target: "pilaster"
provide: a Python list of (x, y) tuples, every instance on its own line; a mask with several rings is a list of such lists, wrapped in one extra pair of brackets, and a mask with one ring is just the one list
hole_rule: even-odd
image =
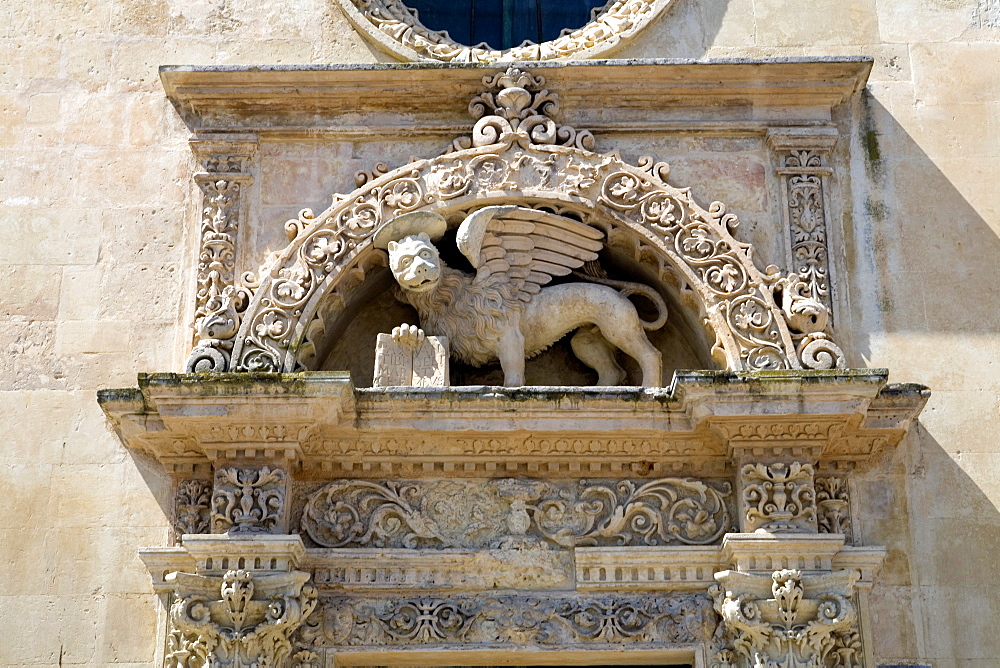
[(829, 164), (829, 155), (838, 138), (836, 129), (822, 126), (768, 129), (767, 142), (773, 152), (776, 165), (776, 175), (780, 182), (781, 208), (787, 242), (787, 271), (796, 273), (807, 286), (807, 296), (823, 304), (829, 312), (833, 313), (834, 272), (830, 260), (830, 177), (833, 172)]
[(249, 208), (248, 190), (253, 183), (253, 165), (259, 144), (256, 135), (199, 135), (189, 143), (200, 168), (193, 177), (201, 192), (200, 234), (194, 324), (196, 346), (186, 365), (189, 371), (223, 371), (228, 369), (233, 337), (238, 329), (240, 316), (247, 303), (247, 296), (238, 279), (238, 247), (241, 231), (246, 225)]

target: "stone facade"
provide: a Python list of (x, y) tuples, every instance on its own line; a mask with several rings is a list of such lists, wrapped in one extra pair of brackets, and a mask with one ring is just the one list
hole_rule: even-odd
[[(363, 8), (392, 2), (17, 2), (0, 8), (0, 214), (3, 218), (4, 423), (9, 440), (3, 474), (11, 499), (0, 550), (8, 565), (0, 584), (0, 663), (6, 665), (198, 665), (209, 656), (230, 664), (333, 665), (340, 656), (361, 665), (517, 663), (522, 650), (553, 652), (563, 664), (621, 660), (727, 666), (780, 658), (788, 665), (993, 666), (999, 659), (1000, 584), (992, 577), (1000, 515), (997, 310), (993, 305), (1000, 227), (995, 192), (1000, 154), (1000, 89), (991, 64), (1000, 57), (1000, 6), (991, 0), (790, 3), (622, 0), (565, 40), (519, 54), (532, 98), (514, 114), (502, 57), (425, 37), (402, 47), (386, 41), (398, 24), (373, 23)], [(668, 324), (648, 337), (662, 354), (664, 390), (604, 392), (563, 343), (530, 361), (524, 373), (533, 390), (461, 390), (504, 383), (499, 368), (451, 364), (451, 388), (373, 389), (376, 338), (416, 315), (392, 297), (388, 274), (364, 235), (333, 237), (376, 205), (378, 221), (409, 207), (410, 185), (451, 199), (420, 202), (456, 223), (481, 204), (526, 203), (589, 223), (607, 239), (606, 271), (657, 286), (668, 306)], [(302, 269), (328, 284), (307, 311), (270, 309), (264, 290), (304, 289)], [(565, 57), (745, 59), (749, 61), (565, 65)], [(738, 305), (731, 272), (747, 277), (745, 296), (765, 306), (728, 321), (722, 311)], [(417, 57), (483, 64), (383, 68), (416, 48)], [(701, 240), (723, 271), (698, 273)], [(667, 201), (700, 231), (670, 228)], [(208, 382), (182, 371), (235, 371)], [(313, 63), (300, 68), (225, 67)]]

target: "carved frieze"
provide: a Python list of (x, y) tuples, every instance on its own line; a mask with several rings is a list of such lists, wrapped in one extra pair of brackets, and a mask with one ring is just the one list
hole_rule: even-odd
[(210, 529), (212, 482), (208, 480), (191, 479), (178, 482), (175, 498), (175, 532), (179, 538), (182, 534), (197, 534), (208, 533)]
[(212, 497), (212, 529), (214, 533), (277, 533), (281, 531), (285, 514), (285, 472), (279, 468), (264, 467), (223, 467), (216, 470), (214, 490)]
[(301, 519), (302, 528), (318, 544), (328, 547), (449, 547), (478, 548), (546, 543), (554, 546), (704, 544), (716, 543), (731, 528), (730, 487), (724, 483), (713, 486), (694, 480), (667, 478), (648, 482), (624, 480), (617, 482), (581, 481), (577, 483), (504, 479), (485, 481), (465, 480), (372, 482), (347, 479), (330, 483), (310, 496)]
[(813, 466), (809, 463), (792, 462), (746, 463), (740, 470), (741, 501), (743, 510), (743, 531), (750, 532), (760, 530), (770, 532), (817, 532), (816, 495)]
[(430, 644), (487, 647), (656, 643), (669, 644), (690, 644), (704, 642), (711, 634), (713, 618), (710, 601), (703, 593), (666, 595), (644, 594), (629, 596), (533, 595), (430, 597), (355, 598), (339, 596), (322, 597), (318, 610), (297, 633), (295, 639), (308, 647), (404, 647)]
[[(715, 664), (735, 667), (765, 666), (776, 668), (819, 668), (842, 665), (835, 660), (853, 660), (857, 658), (854, 642), (857, 626), (856, 608), (852, 600), (857, 574), (852, 571), (840, 571), (807, 577), (797, 570), (778, 570), (770, 576), (724, 571), (715, 575), (720, 584), (711, 589), (717, 612), (724, 622), (721, 629), (730, 647), (716, 655)], [(838, 654), (830, 655), (836, 646)]]
[(307, 573), (295, 572), (260, 575), (244, 570), (231, 570), (222, 577), (210, 577), (185, 573), (175, 573), (167, 577), (174, 587), (174, 598), (169, 611), (170, 626), (166, 642), (165, 665), (169, 668), (209, 668), (219, 666), (234, 668), (253, 668), (283, 665), (293, 649), (288, 637), (312, 612), (317, 603), (316, 590), (305, 584), (309, 577)]

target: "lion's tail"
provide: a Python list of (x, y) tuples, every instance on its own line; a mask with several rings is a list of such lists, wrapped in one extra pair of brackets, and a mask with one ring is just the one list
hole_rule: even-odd
[(641, 295), (654, 304), (658, 312), (658, 317), (651, 321), (639, 320), (645, 330), (657, 330), (665, 324), (668, 316), (668, 309), (662, 297), (655, 289), (642, 283), (610, 279), (597, 262), (592, 261), (585, 264), (584, 271), (574, 271), (573, 275), (590, 282), (609, 286), (618, 289), (623, 296), (628, 297), (634, 294)]

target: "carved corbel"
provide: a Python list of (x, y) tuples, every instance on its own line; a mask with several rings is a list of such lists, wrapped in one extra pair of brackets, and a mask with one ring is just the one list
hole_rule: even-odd
[(196, 347), (186, 363), (186, 371), (228, 371), (233, 338), (238, 330), (242, 313), (248, 303), (249, 294), (237, 278), (238, 237), (247, 217), (249, 187), (253, 184), (252, 165), (258, 145), (256, 136), (241, 135), (234, 139), (198, 138), (190, 143), (201, 168), (193, 177), (202, 193), (199, 254), (194, 326)]
[(814, 478), (814, 468), (811, 463), (791, 460), (768, 462), (744, 462), (740, 467), (739, 488), (741, 530), (745, 532), (761, 531), (771, 533), (796, 532), (817, 533), (816, 493)]
[(851, 660), (856, 656), (852, 647), (857, 636), (857, 612), (853, 597), (858, 574), (854, 571), (844, 570), (816, 575), (807, 575), (798, 570), (782, 569), (768, 575), (723, 571), (714, 576), (719, 583), (710, 590), (717, 612), (722, 620), (722, 632), (730, 646), (716, 654), (716, 664), (744, 668), (760, 666), (779, 668), (822, 668), (831, 654)]

